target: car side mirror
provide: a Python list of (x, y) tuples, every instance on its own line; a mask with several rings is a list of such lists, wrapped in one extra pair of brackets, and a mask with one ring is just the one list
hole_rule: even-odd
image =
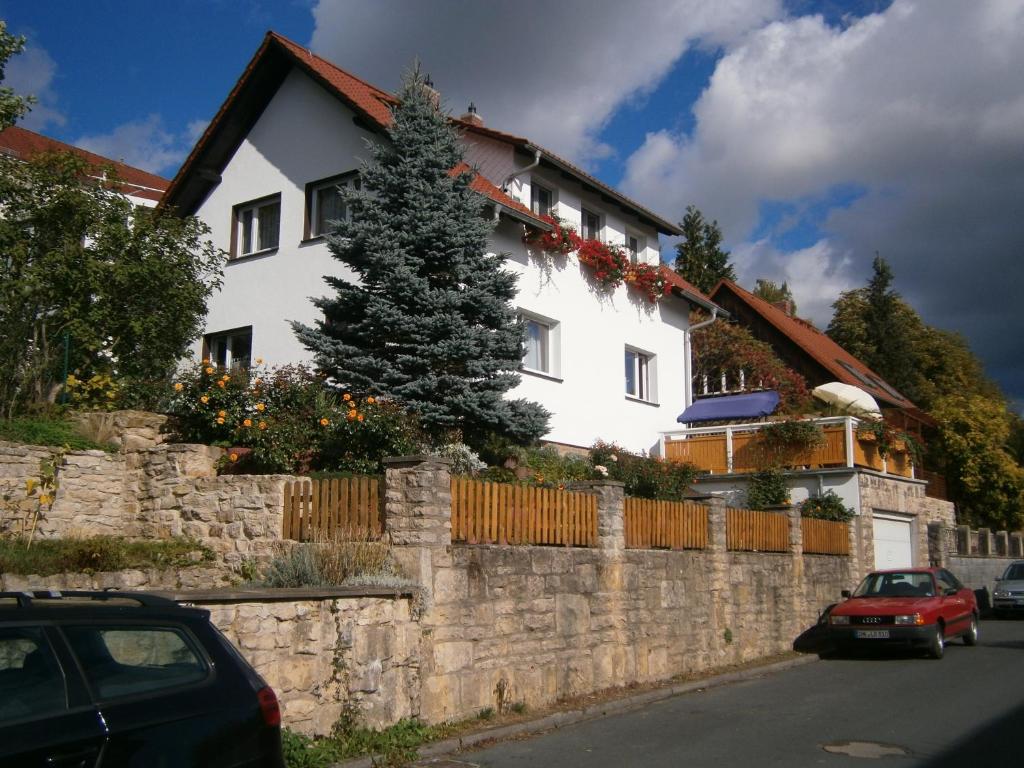
[(955, 596), (960, 591), (953, 587), (945, 589), (944, 594), (946, 596)]
[(850, 589), (845, 589), (841, 591), (841, 596), (844, 598), (850, 598), (852, 594)]

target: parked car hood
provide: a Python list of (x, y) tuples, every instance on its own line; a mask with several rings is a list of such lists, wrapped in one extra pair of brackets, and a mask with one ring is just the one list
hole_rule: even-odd
[(1024, 580), (1007, 580), (1003, 581), (997, 580), (995, 585), (997, 589), (1001, 590), (1024, 591)]
[(843, 615), (877, 615), (911, 613), (924, 610), (937, 599), (933, 597), (862, 597), (849, 599), (834, 608), (832, 613)]

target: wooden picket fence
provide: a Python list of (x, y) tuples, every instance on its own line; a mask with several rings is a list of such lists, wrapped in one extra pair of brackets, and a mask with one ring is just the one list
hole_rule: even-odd
[(375, 477), (358, 476), (345, 478), (289, 480), (285, 485), (284, 501), (283, 538), (300, 541), (309, 541), (319, 537), (350, 536), (357, 538), (379, 538), (382, 532), (382, 518), (380, 500), (380, 479)]
[(726, 510), (726, 537), (728, 550), (767, 552), (789, 552), (789, 516), (780, 513), (731, 508)]
[(698, 503), (682, 501), (677, 502), (663, 501), (626, 497), (624, 505), (625, 544), (627, 548), (649, 549), (653, 548), (674, 549), (702, 549), (708, 546), (708, 523), (707, 506)]
[(452, 504), (452, 541), (474, 544), (550, 545), (593, 547), (597, 545), (597, 500), (594, 495), (518, 484), (509, 484), (481, 481), (465, 477), (453, 477), (451, 482)]
[(850, 555), (849, 527), (847, 523), (809, 518), (801, 518), (801, 523), (803, 546), (803, 553), (811, 554)]

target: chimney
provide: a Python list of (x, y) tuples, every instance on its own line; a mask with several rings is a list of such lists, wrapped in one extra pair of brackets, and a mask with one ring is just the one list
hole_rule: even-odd
[(773, 303), (773, 306), (783, 311), (787, 316), (792, 317), (793, 313), (793, 302), (785, 298), (784, 300)]
[(439, 91), (435, 89), (433, 81), (429, 74), (424, 77), (423, 85), (436, 110), (440, 108), (440, 95)]
[(467, 112), (460, 117), (461, 121), (477, 126), (484, 126), (484, 121), (478, 114), (474, 103), (470, 102)]

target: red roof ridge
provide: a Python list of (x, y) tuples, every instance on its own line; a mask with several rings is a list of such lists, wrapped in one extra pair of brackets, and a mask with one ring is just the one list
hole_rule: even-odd
[(298, 48), (304, 51), (306, 54), (341, 73), (347, 77), (360, 83), (369, 89), (377, 92), (381, 97), (393, 102), (397, 103), (397, 98), (392, 94), (379, 88), (361, 77), (339, 67), (332, 62), (313, 52), (308, 47), (302, 46), (289, 38), (273, 30), (269, 30), (267, 35), (285, 44), (291, 48)]
[(116, 171), (122, 186), (137, 189), (138, 193), (128, 193), (158, 201), (171, 182), (165, 178), (118, 160), (114, 160), (63, 141), (17, 126), (11, 126), (0, 132), (0, 147), (7, 149), (17, 157), (24, 159), (46, 152), (69, 152), (77, 155), (95, 167), (111, 165)]

